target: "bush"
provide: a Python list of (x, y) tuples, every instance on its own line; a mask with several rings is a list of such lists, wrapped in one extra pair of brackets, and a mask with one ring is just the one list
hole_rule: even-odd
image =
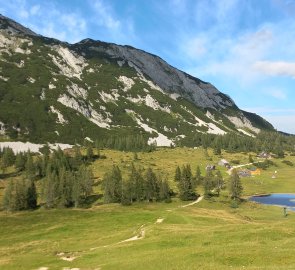
[(239, 208), (239, 205), (237, 201), (236, 200), (232, 200), (230, 204), (230, 207), (233, 208)]
[(292, 162), (288, 160), (284, 160), (281, 162), (289, 166), (294, 166), (293, 162)]

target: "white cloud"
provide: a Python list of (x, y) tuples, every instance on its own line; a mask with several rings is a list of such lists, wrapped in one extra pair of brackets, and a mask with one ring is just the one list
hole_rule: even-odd
[(196, 54), (191, 54), (189, 48), (186, 52), (187, 56), (191, 58), (193, 63), (192, 66), (197, 63), (195, 67), (190, 67), (187, 71), (197, 76), (218, 75), (226, 76), (229, 78), (239, 78), (239, 83), (247, 84), (247, 83), (255, 81), (260, 78), (261, 74), (258, 74), (256, 69), (253, 68), (253, 63), (257, 62), (260, 59), (264, 58), (271, 47), (273, 43), (273, 34), (271, 28), (267, 27), (263, 27), (255, 32), (241, 34), (240, 36), (229, 38), (230, 37), (222, 38), (219, 32), (214, 31), (207, 34), (202, 33), (201, 38), (196, 37), (186, 41), (184, 47), (190, 48), (194, 40), (207, 40), (203, 43), (207, 49), (202, 52), (207, 54), (203, 57), (204, 60), (199, 62)]
[(61, 8), (61, 6), (56, 4), (52, 1), (46, 1), (41, 4), (32, 4), (32, 1), (24, 0), (12, 0), (8, 1), (0, 0), (0, 4), (5, 8), (7, 15), (13, 14), (12, 18), (22, 24), (30, 28), (35, 32), (42, 35), (62, 40), (62, 41), (75, 42), (87, 37), (87, 26), (86, 21), (79, 12), (70, 12)]
[(283, 100), (287, 98), (287, 96), (285, 92), (286, 91), (284, 91), (280, 89), (268, 89), (266, 92), (266, 93), (275, 98), (281, 100)]
[(20, 9), (18, 13), (21, 18), (26, 19), (29, 17), (29, 12), (28, 11), (24, 9)]
[(295, 78), (295, 62), (275, 61), (258, 61), (254, 63), (253, 68), (258, 71), (264, 74), (274, 76), (288, 76), (294, 78)]
[(134, 34), (134, 26), (133, 19), (128, 16), (122, 16), (122, 14), (118, 14), (110, 3), (110, 1), (100, 0), (89, 1), (89, 4), (92, 9), (93, 13), (91, 14), (92, 22), (96, 25), (97, 29), (97, 33), (102, 39), (106, 37), (108, 42), (113, 42), (122, 44), (124, 43), (129, 45), (138, 41), (138, 37)]
[(270, 89), (269, 93), (270, 95), (271, 96), (278, 99), (286, 99), (287, 95), (286, 94), (283, 90), (277, 89)]
[(190, 40), (184, 45), (183, 49), (186, 53), (186, 54), (192, 58), (198, 58), (205, 55), (207, 52), (207, 41), (205, 38), (197, 37)]
[(39, 13), (40, 9), (40, 5), (35, 5), (31, 7), (30, 10), (30, 14), (33, 15), (37, 15)]
[(96, 19), (98, 24), (106, 27), (112, 30), (117, 30), (120, 28), (121, 24), (121, 22), (112, 15), (112, 8), (106, 4), (106, 3), (101, 0), (96, 0), (91, 2), (96, 12), (97, 17)]

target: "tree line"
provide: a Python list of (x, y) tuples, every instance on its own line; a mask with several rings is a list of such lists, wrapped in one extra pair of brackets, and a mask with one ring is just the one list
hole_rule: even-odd
[[(0, 154), (1, 162), (8, 166), (14, 166), (18, 174), (13, 180), (9, 180), (4, 193), (3, 204), (4, 208), (8, 210), (20, 210), (33, 209), (37, 208), (38, 204), (47, 208), (62, 207), (77, 207), (82, 206), (93, 192), (93, 175), (88, 165), (101, 155), (99, 153), (94, 155), (92, 147), (88, 147), (84, 155), (81, 154), (80, 148), (76, 146), (70, 155), (59, 149), (52, 152), (43, 149), (44, 154), (36, 156), (29, 152), (14, 154), (11, 149), (3, 149)], [(136, 166), (132, 163), (127, 174), (127, 177), (123, 178), (122, 173), (119, 167), (115, 165), (103, 176), (102, 185), (104, 203), (120, 203), (124, 205), (130, 205), (135, 202), (171, 202), (172, 196), (178, 196), (180, 200), (187, 201), (196, 199), (200, 196), (197, 191), (199, 186), (203, 191), (205, 198), (209, 198), (213, 196), (219, 196), (221, 190), (226, 187), (224, 179), (219, 171), (208, 171), (202, 177), (200, 167), (193, 173), (189, 164), (185, 165), (181, 167), (177, 166), (175, 171), (174, 180), (177, 186), (177, 192), (174, 192), (169, 185), (167, 178), (161, 174), (154, 172), (152, 168), (144, 169)], [(235, 200), (239, 198), (243, 189), (238, 175), (234, 169), (227, 187), (231, 198)]]
[[(3, 149), (0, 154), (2, 171), (13, 164), (18, 174), (14, 179), (9, 180), (4, 193), (3, 207), (8, 210), (19, 210), (32, 209), (36, 208), (38, 199), (46, 208), (59, 207), (77, 207), (81, 205), (92, 192), (93, 180), (92, 172), (87, 165), (92, 162), (95, 156), (92, 151), (88, 150), (84, 156), (81, 153), (79, 148), (75, 146), (73, 155), (67, 154), (60, 149), (55, 150), (51, 153), (35, 156), (30, 152), (14, 154), (12, 150), (8, 148)], [(38, 194), (36, 190), (36, 185), (38, 183), (40, 192)]]
[[(181, 169), (178, 165), (175, 171), (174, 179), (178, 185), (179, 197), (182, 201), (193, 200), (200, 196), (196, 191), (197, 186), (203, 187), (204, 197), (208, 199), (213, 196), (219, 196), (222, 189), (226, 188), (225, 182), (220, 171), (215, 171), (215, 173), (209, 169), (204, 176), (201, 175), (201, 171), (198, 165), (195, 174), (193, 176), (190, 165), (184, 165)], [(242, 193), (243, 188), (239, 177), (236, 170), (233, 170), (230, 176), (228, 185), (228, 189), (231, 199), (235, 200), (239, 199)]]
[(113, 149), (121, 151), (142, 152), (150, 152), (156, 149), (155, 145), (149, 145), (147, 142), (147, 138), (140, 134), (138, 135), (116, 136), (109, 136), (96, 141), (95, 144), (96, 148), (100, 149), (105, 148)]
[(104, 176), (102, 185), (104, 193), (104, 203), (120, 203), (124, 205), (129, 205), (135, 202), (140, 202), (144, 201), (153, 202), (158, 202), (162, 201), (169, 202), (171, 201), (171, 196), (173, 193), (169, 186), (167, 179), (162, 179), (161, 176), (156, 174), (150, 167), (146, 170), (144, 170), (141, 168), (137, 168), (132, 164), (129, 172), (129, 176), (125, 179), (122, 178), (122, 173), (118, 166), (114, 165), (109, 173), (108, 171)]
[(192, 136), (188, 136), (181, 141), (177, 143), (177, 146), (186, 146), (190, 147), (201, 146), (204, 148), (213, 148), (215, 154), (220, 154), (222, 149), (231, 152), (254, 152), (258, 153), (262, 151), (271, 152), (280, 158), (284, 157), (284, 151), (289, 151), (295, 154), (295, 148), (294, 150), (295, 140), (295, 136), (287, 136), (278, 132), (269, 132), (261, 131), (255, 138), (247, 136), (242, 136), (235, 133), (229, 133), (224, 135), (204, 134), (200, 133), (196, 133)]

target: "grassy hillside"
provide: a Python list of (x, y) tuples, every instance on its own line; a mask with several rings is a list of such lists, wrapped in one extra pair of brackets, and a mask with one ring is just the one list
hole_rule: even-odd
[[(90, 209), (65, 209), (47, 210), (41, 209), (30, 212), (9, 213), (0, 212), (1, 237), (0, 242), (0, 268), (5, 269), (102, 269), (295, 269), (295, 260), (293, 254), (295, 233), (294, 228), (295, 214), (291, 213), (285, 218), (280, 207), (268, 207), (246, 202), (236, 209), (230, 207), (227, 191), (223, 191), (220, 197), (216, 197), (209, 201), (203, 200), (197, 204), (185, 207), (179, 207), (187, 204), (174, 199), (171, 204), (159, 203), (139, 203), (126, 207), (115, 204), (103, 205), (100, 198)], [(152, 166), (155, 170), (164, 173), (172, 183), (175, 167), (190, 162), (193, 172), (199, 164), (203, 173), (206, 164), (216, 164), (220, 158), (209, 151), (209, 161), (202, 149), (192, 149), (178, 148), (176, 149), (161, 149), (151, 153), (138, 154), (139, 160), (134, 164), (145, 167)], [(295, 189), (294, 177), (295, 168), (284, 163), (279, 159), (275, 159), (273, 165), (254, 178), (243, 178), (244, 195), (273, 192), (291, 192)], [(108, 158), (99, 160), (92, 165), (96, 181), (99, 182), (104, 173), (109, 170), (113, 163), (119, 165), (125, 176), (133, 158), (133, 153), (105, 150), (101, 152)], [(248, 154), (232, 154), (224, 153), (223, 157), (230, 161), (239, 159), (241, 163), (248, 163)], [(134, 236), (138, 236), (138, 240), (121, 242)], [(276, 180), (271, 178), (274, 170), (278, 171)], [(284, 159), (295, 162), (295, 157), (289, 157)], [(220, 168), (224, 176), (227, 176), (224, 168)], [(100, 186), (98, 185), (95, 192), (100, 193)], [(4, 186), (6, 180), (0, 180)]]

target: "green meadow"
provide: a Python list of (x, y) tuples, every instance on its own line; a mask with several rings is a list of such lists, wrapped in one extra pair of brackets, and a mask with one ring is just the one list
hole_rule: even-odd
[[(66, 269), (94, 270), (102, 269), (250, 269), (295, 269), (295, 257), (293, 253), (295, 248), (295, 213), (289, 212), (287, 217), (283, 217), (283, 212), (280, 207), (260, 205), (246, 201), (241, 203), (238, 208), (232, 208), (226, 188), (219, 197), (213, 197), (209, 200), (204, 199), (192, 206), (173, 197), (172, 203), (136, 203), (130, 206), (122, 206), (118, 204), (104, 204), (100, 195), (90, 208), (80, 209), (57, 209), (47, 210), (41, 208), (35, 211), (11, 212), (0, 212), (0, 270), (31, 269), (41, 270)], [(134, 160), (134, 154), (108, 150), (101, 151), (107, 158), (94, 161), (92, 165), (96, 184), (94, 190), (96, 194), (101, 195), (100, 183), (104, 174), (115, 164), (119, 166), (123, 173), (123, 177), (127, 177), (129, 167), (132, 161), (136, 166), (145, 168), (150, 167), (167, 177), (172, 187), (176, 189), (173, 177), (177, 165), (190, 164), (194, 173), (198, 164), (204, 176), (206, 164), (217, 164), (222, 157), (230, 161), (239, 160), (241, 164), (248, 163), (249, 153), (224, 153), (220, 156), (215, 156), (209, 149), (208, 156), (200, 149), (176, 148), (174, 149), (159, 149), (155, 152), (138, 154), (138, 160)], [(295, 193), (295, 167), (283, 163), (281, 159), (272, 159), (273, 164), (258, 176), (242, 178), (244, 198), (253, 194), (277, 192)], [(227, 182), (228, 175), (224, 167), (217, 166)], [(295, 163), (295, 156), (287, 156), (283, 159)], [(7, 178), (0, 180), (2, 188)], [(276, 178), (271, 178), (276, 170)], [(202, 195), (202, 187), (197, 191)]]

